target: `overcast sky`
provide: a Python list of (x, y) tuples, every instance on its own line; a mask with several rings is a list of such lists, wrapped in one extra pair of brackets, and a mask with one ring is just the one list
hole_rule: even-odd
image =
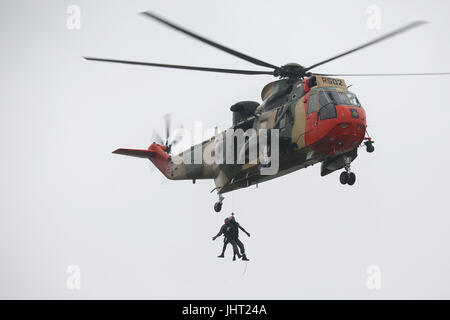
[[(209, 47), (137, 14), (148, 9), (228, 46), (279, 66), (292, 61), (308, 66), (414, 20), (427, 20), (431, 23), (400, 36), (318, 68), (316, 72), (338, 73), (450, 71), (449, 20), (450, 2), (444, 1), (363, 1), (72, 1), (2, 1), (0, 5), (0, 69), (0, 144), (0, 298), (146, 298), (275, 299), (326, 298), (450, 298), (450, 219), (448, 209), (449, 108), (447, 99), (450, 77), (345, 78), (366, 109), (370, 134), (375, 138), (375, 153), (367, 154), (363, 148), (351, 166), (358, 178), (354, 187), (340, 185), (337, 172), (321, 178), (319, 164), (259, 185), (226, 194), (221, 214), (214, 213), (214, 181), (166, 181), (146, 160), (111, 155), (117, 147), (148, 148), (154, 128), (162, 133), (164, 113), (172, 113), (174, 125), (191, 129), (197, 120), (205, 127), (229, 128), (232, 117), (228, 107), (240, 100), (260, 100), (260, 91), (272, 77), (202, 73), (83, 61), (82, 55), (156, 62), (260, 70), (246, 62)], [(230, 211), (235, 211), (237, 220), (251, 233), (251, 238), (241, 235), (251, 262), (232, 262), (229, 247), (226, 259), (218, 259), (223, 240), (211, 241)], [(81, 10), (81, 30), (66, 27), (68, 5), (77, 5)], [(73, 264), (81, 269), (81, 289), (69, 291), (67, 268)], [(380, 270), (381, 289), (369, 291), (367, 268), (374, 265)], [(376, 5), (381, 11), (380, 30), (367, 27), (369, 5)]]

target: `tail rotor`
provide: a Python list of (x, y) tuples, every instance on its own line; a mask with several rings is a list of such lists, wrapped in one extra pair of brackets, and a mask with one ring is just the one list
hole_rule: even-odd
[(169, 155), (171, 153), (172, 147), (179, 143), (181, 141), (183, 137), (181, 132), (179, 131), (183, 129), (183, 126), (181, 125), (179, 130), (176, 130), (176, 134), (172, 133), (171, 132), (171, 114), (165, 114), (164, 116), (165, 130), (165, 139), (164, 139), (155, 131), (153, 131), (153, 133), (152, 138), (155, 143), (162, 145), (166, 147), (166, 151)]

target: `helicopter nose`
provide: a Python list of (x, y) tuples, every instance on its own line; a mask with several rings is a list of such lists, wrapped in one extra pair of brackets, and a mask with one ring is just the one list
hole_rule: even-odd
[(343, 138), (347, 136), (353, 145), (357, 144), (359, 145), (363, 139), (366, 131), (366, 114), (363, 108), (354, 106), (338, 106), (336, 107), (338, 123), (336, 127), (338, 128), (337, 135)]
[(337, 105), (336, 107), (337, 119), (339, 124), (345, 123), (358, 125), (359, 124), (364, 125), (365, 127), (366, 121), (366, 117), (364, 109), (360, 107), (354, 106), (341, 105)]
[(334, 140), (336, 141), (338, 149), (345, 150), (352, 149), (361, 144), (363, 140), (365, 135), (366, 123), (366, 116), (363, 108), (354, 106), (339, 105), (336, 107), (337, 115), (337, 123), (334, 129)]

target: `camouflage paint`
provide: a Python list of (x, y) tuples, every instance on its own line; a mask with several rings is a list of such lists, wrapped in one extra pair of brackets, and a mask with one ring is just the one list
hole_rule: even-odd
[[(263, 128), (280, 130), (280, 149), (279, 170), (277, 174), (268, 176), (260, 175), (258, 164), (228, 164), (206, 163), (203, 158), (201, 164), (186, 164), (179, 160), (185, 157), (193, 159), (193, 154), (197, 148), (212, 148), (218, 137), (213, 137), (175, 156), (168, 156), (163, 146), (152, 144), (148, 150), (137, 150), (141, 152), (151, 152), (143, 155), (129, 149), (117, 149), (115, 153), (149, 158), (168, 179), (177, 180), (214, 179), (216, 190), (220, 194), (270, 180), (328, 159), (337, 155), (355, 150), (361, 143), (365, 135), (366, 123), (366, 116), (363, 108), (345, 105), (336, 105), (337, 118), (323, 120), (319, 119), (318, 112), (307, 114), (308, 97), (320, 88), (325, 88), (329, 91), (348, 92), (344, 80), (320, 76), (316, 76), (316, 83), (309, 89), (309, 78), (295, 81), (288, 79), (283, 79), (269, 83), (262, 89), (261, 96), (263, 101), (257, 109), (258, 116), (253, 117), (251, 127), (257, 130)], [(225, 131), (218, 134), (225, 140)], [(352, 110), (357, 108), (358, 118)], [(289, 90), (287, 94), (283, 95), (284, 90)], [(239, 124), (231, 129), (239, 128)], [(215, 155), (212, 151), (213, 160)]]

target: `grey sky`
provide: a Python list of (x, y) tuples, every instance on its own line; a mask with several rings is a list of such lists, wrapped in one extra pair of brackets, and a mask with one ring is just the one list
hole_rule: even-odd
[[(208, 193), (214, 186), (212, 181), (163, 182), (162, 175), (144, 160), (111, 155), (117, 147), (148, 148), (153, 130), (163, 131), (163, 114), (172, 112), (174, 125), (184, 124), (189, 130), (197, 119), (208, 129), (216, 125), (225, 130), (231, 123), (230, 105), (241, 100), (259, 100), (261, 88), (273, 79), (268, 76), (239, 76), (128, 66), (83, 61), (82, 55), (217, 67), (261, 69), (181, 35), (136, 13), (149, 9), (216, 41), (277, 65), (295, 61), (306, 66), (345, 50), (413, 20), (426, 20), (432, 23), (365, 50), (318, 68), (316, 72), (429, 72), (450, 71), (448, 33), (450, 29), (448, 1), (336, 1), (125, 1), (2, 1), (0, 13), (0, 35), (3, 45), (0, 54), (0, 143), (0, 298), (268, 298), (272, 299), (323, 298), (450, 298), (450, 241), (447, 203), (449, 174), (445, 163), (449, 156), (448, 132), (450, 113), (445, 96), (449, 89), (450, 77), (368, 78), (345, 78), (367, 111), (369, 131), (375, 140), (376, 153), (368, 154), (362, 149), (352, 166), (358, 178), (354, 187), (340, 185), (337, 172), (321, 179), (318, 165), (253, 187), (227, 194), (221, 215), (211, 210), (217, 195)], [(216, 259), (222, 243), (210, 241), (229, 212), (234, 211), (238, 220), (253, 236), (242, 235), (250, 260), (244, 275), (244, 263)], [(66, 267), (78, 264), (82, 275), (82, 290), (66, 289)], [(366, 8), (373, 3), (381, 8), (381, 30), (371, 30), (366, 27)], [(73, 3), (81, 7), (81, 30), (66, 29), (67, 7)], [(377, 264), (381, 270), (381, 290), (366, 289), (366, 267)]]

